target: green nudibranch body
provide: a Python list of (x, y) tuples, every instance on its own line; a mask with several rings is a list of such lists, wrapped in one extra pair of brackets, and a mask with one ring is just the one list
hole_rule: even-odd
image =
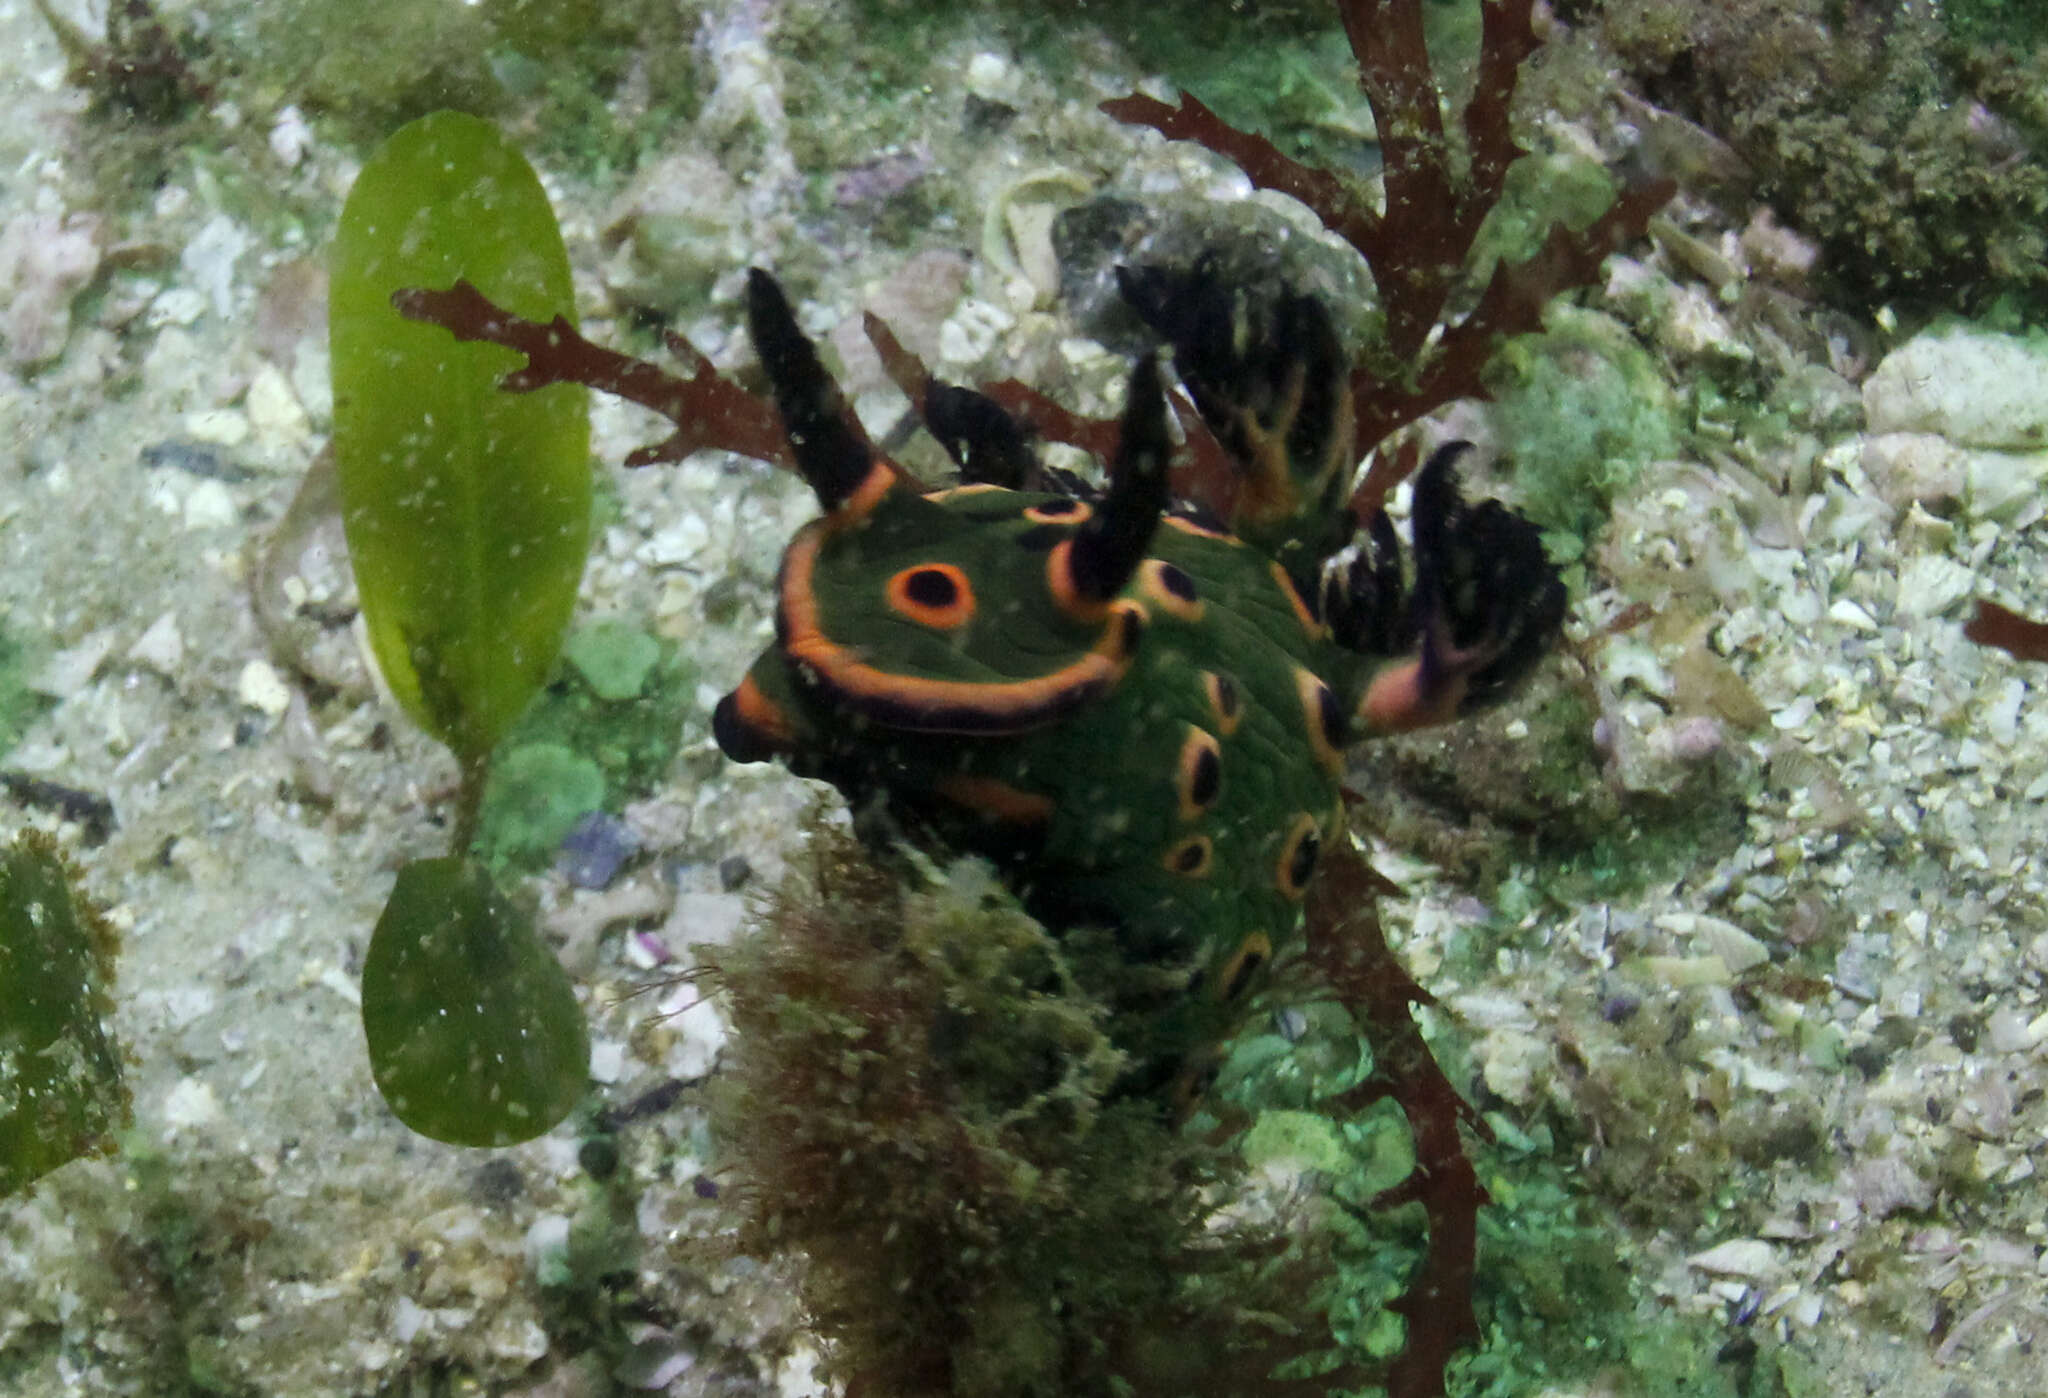
[[(776, 639), (714, 716), (718, 742), (736, 760), (780, 759), (863, 802), (880, 801), (907, 831), (995, 859), (1036, 915), (1070, 935), (1106, 932), (1129, 971), (1115, 1007), (1135, 1086), (1196, 1089), (1209, 1052), (1229, 1034), (1264, 966), (1299, 935), (1301, 901), (1321, 847), (1343, 835), (1340, 784), (1344, 747), (1371, 732), (1447, 716), (1473, 697), (1493, 698), (1536, 658), (1556, 626), (1563, 598), (1528, 525), (1493, 504), (1468, 512), (1458, 500), (1444, 451), (1418, 482), (1417, 583), (1410, 593), (1383, 528), (1349, 569), (1326, 570), (1322, 549), (1293, 565), (1167, 499), (1166, 397), (1149, 360), (1136, 371), (1107, 491), (1065, 494), (976, 480), (929, 492), (866, 446), (770, 279), (755, 274), (750, 318), (793, 443), (826, 512), (791, 540), (777, 578)], [(1324, 501), (1340, 454), (1342, 393), (1304, 394), (1302, 375), (1342, 371), (1320, 342), (1220, 374), (1200, 342), (1175, 345), (1183, 376), (1226, 443), (1289, 444), (1244, 464), (1256, 498)], [(961, 463), (1014, 456), (999, 442), (959, 450)], [(1300, 405), (1321, 396), (1323, 422), (1303, 424)], [(1015, 430), (983, 411), (983, 431)], [(1298, 533), (1332, 536), (1323, 518)]]

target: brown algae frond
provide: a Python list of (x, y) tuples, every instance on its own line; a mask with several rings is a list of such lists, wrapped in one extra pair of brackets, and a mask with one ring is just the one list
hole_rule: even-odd
[(885, 868), (845, 834), (815, 831), (804, 866), (773, 896), (756, 936), (706, 952), (706, 990), (719, 996), (733, 1027), (727, 1067), (709, 1087), (745, 1251), (794, 1259), (801, 1298), (850, 1394), (1047, 1395), (1207, 1391), (1203, 1373), (1228, 1369), (1260, 1392), (1259, 1375), (1299, 1350), (1272, 1351), (1250, 1313), (1283, 1304), (1298, 1314), (1303, 1293), (1277, 1231), (1258, 1237), (1217, 1224), (1218, 1201), (1235, 1195), (1236, 1154), (1178, 1131), (1156, 1097), (1113, 1092), (1125, 1058), (1109, 1039), (1108, 988), (1120, 973), (1112, 947), (1072, 935), (1057, 940), (1025, 913), (982, 861), (962, 860), (913, 878)]

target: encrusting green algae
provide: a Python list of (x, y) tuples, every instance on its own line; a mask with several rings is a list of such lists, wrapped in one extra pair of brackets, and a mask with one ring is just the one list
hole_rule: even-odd
[(39, 1177), (80, 1156), (111, 1149), (114, 1134), (127, 1125), (131, 1109), (118, 1043), (107, 1030), (117, 939), (102, 915), (78, 887), (76, 872), (47, 836), (28, 832), (0, 854), (0, 1199), (22, 1192)]

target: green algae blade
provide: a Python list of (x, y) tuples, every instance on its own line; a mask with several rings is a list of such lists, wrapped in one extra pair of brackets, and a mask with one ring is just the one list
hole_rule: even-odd
[(464, 277), (502, 307), (543, 322), (573, 313), (570, 267), (554, 214), (529, 164), (492, 124), (463, 114), (443, 111), (406, 125), (371, 155), (347, 198), (332, 251), (330, 324), (335, 447), (348, 543), (373, 651), (396, 699), (421, 726), (467, 761), (481, 761), (538, 690), (557, 656), (588, 553), (592, 486), (586, 389), (563, 384), (515, 395), (496, 386), (521, 358), (497, 346), (457, 342), (445, 329), (404, 320), (391, 305), (392, 293), (407, 287), (445, 288)]
[(9, 1196), (57, 1166), (108, 1145), (111, 1132), (126, 1125), (131, 1111), (117, 1046), (102, 1022), (111, 1005), (104, 989), (111, 977), (113, 936), (89, 904), (73, 895), (65, 861), (46, 838), (30, 833), (0, 855), (0, 1199)]
[(458, 1146), (504, 1146), (537, 1137), (563, 1118), (586, 1090), (589, 1051), (587, 1031), (567, 975), (524, 911), (499, 895), (480, 866), (451, 856), (410, 862), (401, 866), (392, 895), (372, 935), (362, 974), (362, 1017), (377, 1088), (402, 1123), (422, 1135)]

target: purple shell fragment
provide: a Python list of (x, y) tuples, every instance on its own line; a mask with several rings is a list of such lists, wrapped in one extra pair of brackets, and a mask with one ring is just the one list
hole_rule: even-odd
[(634, 831), (616, 816), (602, 810), (589, 812), (579, 819), (562, 841), (556, 862), (558, 872), (575, 887), (596, 890), (606, 888), (613, 882), (622, 866), (640, 850), (640, 840)]

